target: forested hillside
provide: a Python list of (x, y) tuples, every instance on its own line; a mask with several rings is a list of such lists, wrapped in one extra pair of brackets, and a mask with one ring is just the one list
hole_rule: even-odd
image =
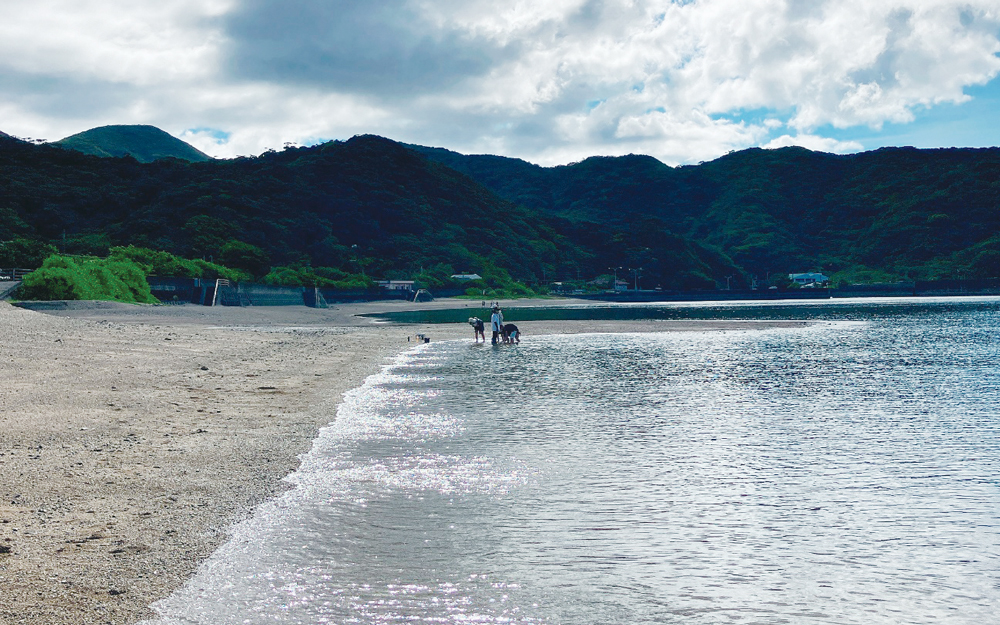
[(730, 280), (738, 287), (751, 276), (815, 270), (861, 280), (997, 276), (1000, 248), (1000, 150), (919, 150), (900, 148), (840, 157), (801, 149), (745, 150), (702, 165), (672, 168), (646, 156), (596, 157), (568, 166), (544, 168), (515, 159), (492, 156), (465, 156), (439, 149), (407, 146), (374, 136), (266, 153), (258, 157), (192, 163), (170, 158), (143, 164), (132, 157), (102, 158), (0, 136), (0, 241), (45, 243), (68, 253), (104, 255), (110, 246), (130, 244), (215, 261), (221, 253), (247, 261), (236, 266), (259, 277), (271, 267), (329, 267), (382, 278), (412, 278), (440, 286), (452, 272), (477, 272), (492, 283), (542, 284), (556, 280), (587, 280), (621, 267), (620, 277), (641, 266), (643, 287), (714, 288)]
[[(19, 237), (47, 241), (70, 253), (100, 254), (111, 245), (136, 245), (210, 259), (233, 240), (262, 249), (271, 265), (332, 267), (384, 277), (421, 277), (433, 284), (455, 272), (476, 272), (494, 282), (512, 279), (535, 285), (561, 274), (585, 278), (608, 271), (608, 241), (623, 236), (620, 232), (592, 233), (559, 232), (559, 222), (501, 198), (469, 178), (392, 141), (369, 135), (309, 148), (293, 148), (256, 157), (197, 163), (164, 160), (143, 164), (131, 158), (96, 158), (57, 148), (11, 140), (0, 140), (0, 239)], [(737, 271), (721, 254), (675, 237), (661, 237), (651, 230), (648, 245), (660, 252), (662, 270), (650, 265), (649, 277), (670, 286), (713, 287), (715, 276)]]
[(465, 156), (439, 149), (411, 146), (423, 154), (466, 173), (504, 197), (566, 222), (565, 230), (631, 229), (649, 219), (668, 232), (723, 251), (749, 273), (760, 275), (815, 269), (860, 280), (909, 278), (994, 277), (1000, 273), (1000, 149), (919, 150), (911, 148), (889, 148), (860, 154), (839, 156), (797, 148), (743, 150), (702, 165), (671, 168), (649, 157), (592, 158), (567, 166), (543, 168), (519, 160), (492, 156)]

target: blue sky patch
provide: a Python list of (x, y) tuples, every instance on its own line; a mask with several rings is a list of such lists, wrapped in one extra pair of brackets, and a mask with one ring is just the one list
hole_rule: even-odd
[(198, 127), (196, 128), (192, 128), (184, 131), (193, 134), (202, 134), (207, 135), (219, 142), (224, 142), (228, 141), (232, 133), (221, 130), (221, 129), (205, 127)]

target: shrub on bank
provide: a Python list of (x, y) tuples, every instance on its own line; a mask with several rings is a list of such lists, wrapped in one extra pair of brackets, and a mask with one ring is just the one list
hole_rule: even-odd
[(326, 267), (295, 267), (279, 266), (274, 268), (260, 280), (264, 284), (279, 286), (297, 286), (331, 288), (342, 290), (370, 290), (376, 288), (375, 282), (369, 277), (362, 274), (352, 274), (336, 268)]
[(107, 300), (131, 303), (157, 303), (151, 293), (144, 269), (132, 261), (121, 259), (76, 258), (58, 255), (53, 255), (46, 259), (39, 269), (26, 276), (18, 291), (18, 297), (27, 300)]
[(147, 275), (162, 277), (197, 278), (211, 280), (222, 278), (237, 282), (251, 280), (251, 275), (245, 272), (200, 259), (191, 260), (182, 258), (168, 252), (129, 245), (111, 248), (109, 259), (131, 261), (141, 266)]

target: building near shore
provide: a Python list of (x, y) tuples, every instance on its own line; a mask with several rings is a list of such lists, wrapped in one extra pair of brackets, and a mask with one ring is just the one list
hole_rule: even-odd
[(788, 274), (788, 278), (794, 283), (800, 285), (807, 285), (814, 284), (818, 286), (825, 285), (829, 283), (830, 278), (821, 273), (811, 272), (801, 273)]
[(391, 291), (413, 291), (414, 287), (415, 281), (405, 280), (381, 280), (375, 282), (380, 288)]

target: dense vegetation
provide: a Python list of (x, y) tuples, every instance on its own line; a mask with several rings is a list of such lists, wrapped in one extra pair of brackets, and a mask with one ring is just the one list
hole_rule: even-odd
[(671, 168), (649, 157), (593, 158), (564, 167), (542, 168), (519, 160), (492, 156), (465, 156), (444, 150), (411, 146), (425, 155), (467, 174), (504, 197), (562, 221), (561, 232), (609, 230), (620, 233), (635, 231), (637, 224), (652, 223), (661, 231), (723, 251), (747, 273), (765, 276), (817, 269), (849, 281), (866, 281), (960, 277), (997, 277), (1000, 267), (1000, 149), (921, 150), (896, 147), (842, 157), (798, 148), (741, 151), (698, 166)]
[(139, 267), (146, 276), (197, 278), (212, 280), (222, 278), (237, 282), (253, 279), (253, 275), (247, 271), (233, 268), (200, 259), (185, 259), (167, 252), (129, 245), (124, 247), (115, 247), (110, 250), (107, 259), (109, 261), (129, 262)]
[(39, 269), (27, 275), (19, 289), (19, 297), (31, 300), (112, 300), (131, 303), (152, 303), (156, 301), (152, 294), (143, 269), (132, 261), (121, 259), (76, 258), (58, 255), (53, 255), (46, 259)]
[[(53, 251), (128, 260), (158, 274), (191, 275), (196, 270), (180, 262), (156, 260), (152, 254), (199, 259), (199, 271), (238, 272), (237, 278), (284, 284), (370, 288), (372, 278), (415, 279), (427, 289), (461, 288), (527, 293), (524, 284), (540, 288), (554, 280), (583, 282), (613, 272), (646, 288), (712, 288), (744, 284), (751, 276), (817, 270), (852, 280), (997, 276), (1000, 254), (1000, 150), (940, 150), (888, 149), (844, 157), (796, 149), (740, 151), (704, 165), (670, 168), (650, 157), (592, 158), (566, 167), (542, 168), (519, 160), (492, 156), (464, 156), (443, 150), (406, 146), (379, 137), (363, 136), (349, 140), (231, 160), (196, 162), (167, 159), (142, 164), (132, 157), (100, 158), (65, 149), (0, 137), (0, 242), (0, 266), (37, 266)], [(483, 276), (481, 283), (457, 284), (449, 276), (469, 271)]]
[[(18, 291), (18, 297), (31, 300), (112, 300), (133, 303), (155, 303), (147, 278), (151, 276), (197, 278), (209, 280), (223, 278), (238, 282), (252, 278), (247, 272), (198, 259), (183, 259), (167, 252), (132, 246), (112, 248), (106, 257), (60, 255), (50, 246), (36, 244), (38, 249), (30, 250), (33, 255), (52, 251), (38, 263), (39, 269), (27, 275)], [(32, 243), (22, 238), (0, 245), (0, 258), (22, 251)]]
[(122, 157), (127, 155), (141, 162), (146, 163), (165, 158), (177, 158), (188, 161), (195, 162), (212, 160), (209, 156), (186, 143), (155, 127), (146, 125), (114, 125), (91, 129), (54, 142), (55, 145), (92, 155), (104, 157)]
[[(275, 266), (342, 282), (331, 270), (367, 277), (417, 279), (421, 286), (440, 288), (478, 287), (509, 292), (524, 292), (524, 284), (540, 285), (560, 274), (586, 278), (608, 270), (601, 249), (589, 247), (587, 241), (594, 238), (607, 247), (599, 233), (581, 233), (577, 240), (556, 231), (557, 222), (500, 198), (469, 178), (388, 140), (367, 136), (320, 146), (265, 153), (259, 157), (200, 163), (163, 160), (144, 165), (130, 158), (96, 158), (48, 146), (0, 139), (0, 239), (22, 238), (57, 246), (63, 253), (105, 255), (111, 247), (129, 244), (222, 263), (262, 279)], [(650, 245), (669, 247), (679, 261), (662, 279), (697, 286), (714, 286), (711, 275), (736, 269), (720, 254), (682, 239), (651, 239)], [(476, 272), (485, 278), (480, 286), (451, 283), (452, 273)], [(619, 232), (609, 245), (620, 245), (623, 235)]]

